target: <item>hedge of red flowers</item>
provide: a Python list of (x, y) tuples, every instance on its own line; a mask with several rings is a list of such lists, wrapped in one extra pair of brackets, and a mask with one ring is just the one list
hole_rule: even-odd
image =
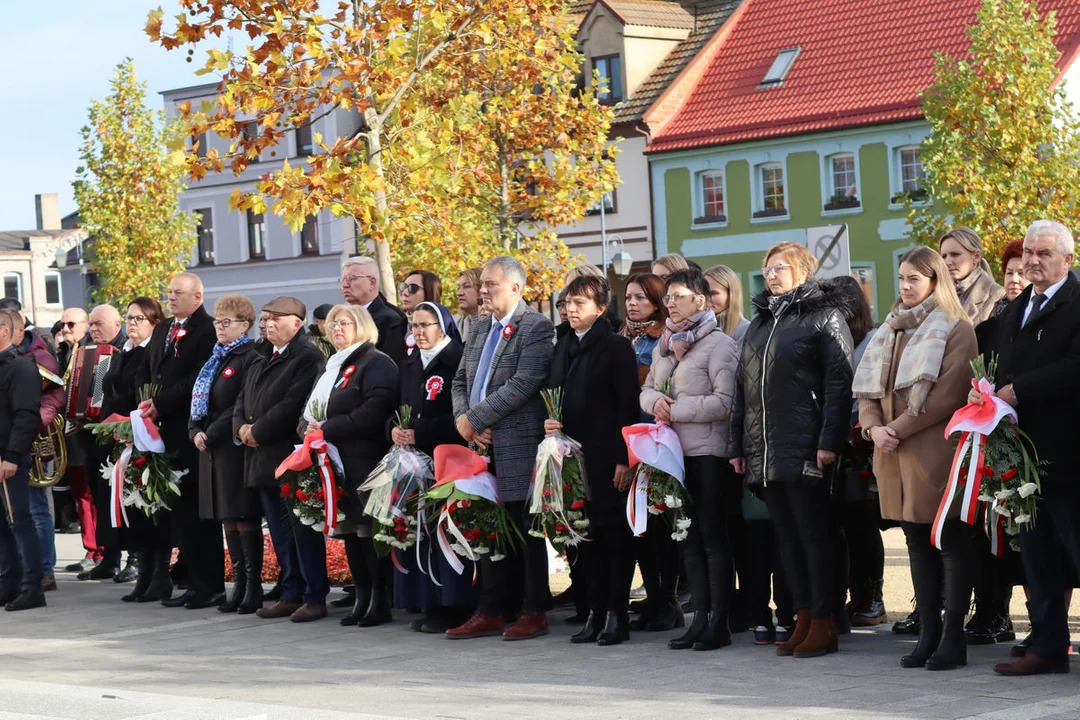
[[(340, 586), (352, 584), (352, 577), (348, 567), (342, 539), (328, 538), (326, 542), (327, 570), (331, 586)], [(262, 579), (264, 583), (271, 584), (276, 583), (280, 570), (272, 542), (269, 534), (264, 534), (264, 547)], [(226, 581), (230, 582), (234, 580), (234, 575), (231, 562), (226, 551)]]

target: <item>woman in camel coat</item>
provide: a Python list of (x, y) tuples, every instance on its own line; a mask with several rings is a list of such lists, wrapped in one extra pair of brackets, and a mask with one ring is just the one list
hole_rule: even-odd
[[(859, 414), (864, 436), (875, 444), (874, 472), (878, 482), (882, 518), (900, 521), (906, 538), (921, 627), (915, 652), (901, 658), (902, 667), (947, 670), (966, 664), (966, 644), (963, 624), (969, 607), (977, 542), (974, 529), (959, 519), (959, 503), (954, 503), (942, 530), (940, 551), (931, 544), (931, 529), (947, 483), (955, 445), (945, 437), (945, 427), (954, 412), (965, 405), (972, 378), (970, 362), (977, 354), (977, 340), (942, 258), (930, 248), (922, 247), (909, 251), (900, 262), (900, 299), (867, 346), (853, 382), (853, 392), (859, 400)], [(943, 587), (946, 613), (943, 627), (941, 616)]]

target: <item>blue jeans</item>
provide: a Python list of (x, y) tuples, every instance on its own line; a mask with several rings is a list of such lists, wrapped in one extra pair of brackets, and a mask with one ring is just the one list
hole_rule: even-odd
[(280, 489), (275, 488), (258, 488), (280, 569), (281, 599), (286, 602), (299, 603), (325, 604), (329, 589), (327, 573), (325, 540), (323, 535), (290, 519), (291, 513), (280, 494)]
[[(0, 496), (7, 509), (0, 512), (0, 588), (19, 588), (23, 591), (41, 590), (42, 584), (42, 555), (30, 508), (28, 476), (29, 457), (22, 459), (15, 474), (6, 481), (6, 496)], [(13, 517), (13, 523), (8, 518), (9, 511)]]
[(43, 488), (29, 487), (29, 498), (30, 510), (36, 530), (40, 546), (43, 564), (43, 575), (48, 576), (53, 576), (56, 563), (55, 534), (53, 515), (50, 510), (50, 501), (51, 488)]

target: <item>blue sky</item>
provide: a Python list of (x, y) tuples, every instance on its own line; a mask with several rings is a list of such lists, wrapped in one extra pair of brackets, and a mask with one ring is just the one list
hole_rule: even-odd
[(105, 98), (116, 65), (126, 57), (133, 57), (139, 78), (148, 82), (147, 102), (153, 107), (162, 107), (159, 91), (213, 81), (209, 76), (196, 76), (193, 71), (199, 61), (185, 63), (185, 50), (166, 51), (151, 43), (143, 30), (147, 13), (160, 4), (167, 18), (178, 13), (178, 5), (168, 0), (0, 0), (0, 43), (7, 64), (0, 76), (0, 135), (6, 142), (0, 161), (0, 230), (29, 229), (35, 227), (34, 194), (52, 192), (59, 193), (62, 215), (75, 210), (71, 186), (79, 162), (80, 128), (85, 124), (90, 100)]

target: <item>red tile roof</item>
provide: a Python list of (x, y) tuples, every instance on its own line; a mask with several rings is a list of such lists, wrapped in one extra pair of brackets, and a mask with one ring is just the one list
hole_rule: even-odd
[[(679, 111), (667, 125), (654, 131), (654, 141), (647, 152), (652, 153), (860, 126), (897, 122), (922, 117), (918, 93), (932, 82), (935, 51), (958, 55), (970, 44), (965, 30), (973, 23), (982, 0), (745, 0), (744, 12), (730, 32), (713, 40), (723, 44)], [(1040, 0), (1039, 12), (1057, 11), (1057, 44), (1062, 53), (1060, 67), (1068, 68), (1080, 47), (1080, 3), (1076, 0)], [(780, 49), (803, 48), (781, 86), (758, 88)]]

